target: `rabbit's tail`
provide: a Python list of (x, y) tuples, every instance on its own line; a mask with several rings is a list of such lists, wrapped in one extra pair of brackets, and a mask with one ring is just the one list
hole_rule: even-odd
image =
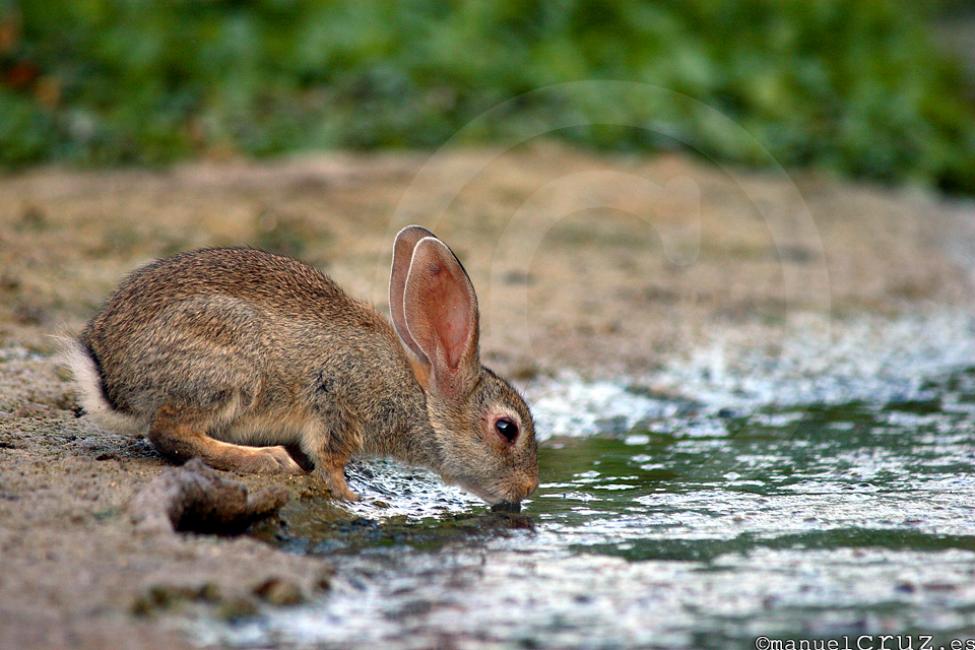
[(121, 433), (139, 433), (142, 427), (137, 419), (120, 412), (114, 408), (106, 392), (100, 364), (90, 350), (76, 339), (65, 337), (58, 337), (62, 343), (61, 360), (72, 372), (78, 389), (80, 402), (87, 415), (91, 416), (100, 424), (106, 428)]

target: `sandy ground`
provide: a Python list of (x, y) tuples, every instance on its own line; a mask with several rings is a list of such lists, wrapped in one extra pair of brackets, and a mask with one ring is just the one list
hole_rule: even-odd
[[(970, 308), (975, 280), (975, 212), (971, 204), (945, 201), (918, 190), (851, 186), (816, 174), (752, 173), (706, 166), (683, 157), (602, 158), (543, 143), (511, 151), (459, 151), (441, 155), (319, 156), (258, 165), (238, 162), (199, 163), (161, 171), (72, 172), (47, 168), (0, 180), (0, 647), (180, 647), (189, 643), (172, 623), (192, 608), (231, 618), (260, 602), (260, 585), (272, 579), (309, 598), (326, 589), (330, 567), (321, 559), (288, 555), (249, 539), (138, 531), (127, 510), (133, 495), (167, 467), (145, 440), (106, 432), (78, 414), (70, 376), (55, 363), (52, 333), (77, 332), (126, 272), (158, 256), (203, 246), (248, 244), (297, 256), (324, 268), (345, 287), (383, 309), (391, 237), (406, 222), (427, 224), (455, 249), (470, 271), (482, 303), (484, 362), (523, 381), (568, 368), (593, 377), (643, 373), (721, 331), (749, 329), (757, 346), (774, 346), (796, 314), (815, 313), (837, 321), (864, 312), (890, 314), (949, 306)], [(316, 498), (319, 489), (310, 479), (235, 477), (253, 487), (281, 484), (296, 498)]]

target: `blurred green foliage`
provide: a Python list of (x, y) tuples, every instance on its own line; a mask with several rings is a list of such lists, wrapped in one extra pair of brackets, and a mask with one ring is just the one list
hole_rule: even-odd
[(542, 86), (573, 80), (612, 79), (643, 82), (675, 91), (646, 99), (609, 92), (534, 93), (508, 103), (464, 131), (464, 140), (482, 142), (538, 132), (539, 126), (556, 122), (629, 124), (637, 127), (583, 126), (559, 130), (557, 135), (599, 148), (643, 150), (685, 146), (714, 159), (759, 165), (769, 162), (763, 149), (687, 98), (699, 100), (745, 128), (781, 165), (825, 167), (855, 176), (886, 180), (914, 179), (952, 191), (975, 193), (975, 112), (971, 91), (957, 67), (935, 48), (921, 3), (893, 0), (672, 0), (641, 2), (575, 0), (442, 2), (435, 0), (383, 1), (0, 0), (0, 163), (7, 167), (52, 160), (100, 164), (165, 162), (188, 156), (240, 152), (258, 156), (309, 148), (433, 147), (442, 144), (486, 109)]

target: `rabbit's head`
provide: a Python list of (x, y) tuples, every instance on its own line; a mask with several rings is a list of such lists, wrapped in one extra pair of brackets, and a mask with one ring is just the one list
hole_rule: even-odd
[(447, 482), (458, 484), (492, 504), (521, 501), (538, 486), (537, 451), (532, 416), (524, 400), (510, 384), (480, 363), (478, 348), (479, 330), (477, 299), (468, 275), (452, 251), (429, 231), (419, 226), (410, 226), (401, 230), (395, 241), (390, 287), (390, 309), (393, 322), (419, 382), (426, 392), (428, 414), (437, 443), (439, 466), (435, 468)]

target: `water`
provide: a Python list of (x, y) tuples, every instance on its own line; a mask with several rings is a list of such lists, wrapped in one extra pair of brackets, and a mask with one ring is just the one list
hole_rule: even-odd
[(280, 524), (266, 525), (253, 534), (288, 550), (331, 557), (338, 571), (331, 594), (306, 607), (276, 610), (237, 625), (207, 623), (196, 630), (201, 640), (243, 646), (279, 643), (314, 643), (343, 648), (504, 647), (752, 647), (753, 637), (818, 638), (906, 632), (935, 633), (943, 640), (975, 634), (975, 370), (963, 368), (854, 401), (726, 406), (656, 395), (639, 388), (621, 389), (647, 406), (637, 424), (611, 418), (590, 435), (546, 439), (540, 450), (541, 487), (520, 513), (497, 513), (426, 475), (379, 462), (355, 467), (351, 480), (365, 499), (349, 509), (310, 499), (287, 505)]

